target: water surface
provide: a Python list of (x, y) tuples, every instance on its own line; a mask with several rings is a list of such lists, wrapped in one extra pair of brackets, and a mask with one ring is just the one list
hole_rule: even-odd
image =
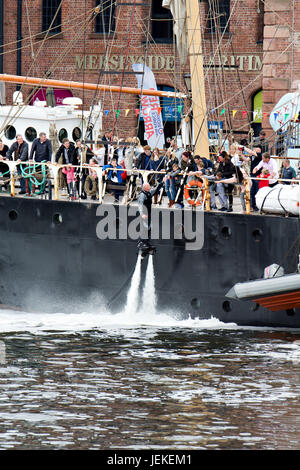
[(125, 311), (117, 315), (100, 312), (93, 314), (46, 314), (0, 311), (0, 449), (84, 449), (88, 450), (115, 449), (299, 449), (300, 435), (300, 344), (300, 332), (239, 328), (235, 325), (226, 325), (213, 318), (209, 320), (178, 320), (175, 315), (151, 313), (142, 316), (138, 313), (132, 314)]

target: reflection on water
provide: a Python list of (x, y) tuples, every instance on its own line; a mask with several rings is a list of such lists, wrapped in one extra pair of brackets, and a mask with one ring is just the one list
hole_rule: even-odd
[(51, 316), (4, 312), (0, 312), (0, 449), (223, 449), (299, 449), (300, 432), (299, 427), (300, 356), (299, 333), (256, 329), (240, 329), (232, 325), (224, 325), (213, 319), (206, 321), (188, 320), (181, 322), (169, 316), (138, 318), (104, 315), (55, 315)]

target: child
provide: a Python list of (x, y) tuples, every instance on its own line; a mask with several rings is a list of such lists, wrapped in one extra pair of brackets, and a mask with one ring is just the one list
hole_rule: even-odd
[(65, 166), (67, 167), (63, 167), (62, 172), (63, 173), (66, 175), (68, 188), (69, 192), (69, 199), (72, 200), (76, 200), (76, 183), (77, 179), (75, 175), (75, 168), (70, 166)]
[(259, 189), (263, 188), (261, 187), (269, 186), (269, 181), (264, 179), (266, 178), (270, 179), (271, 174), (270, 174), (268, 169), (263, 169), (261, 173), (257, 177), (262, 179), (263, 180), (259, 181)]

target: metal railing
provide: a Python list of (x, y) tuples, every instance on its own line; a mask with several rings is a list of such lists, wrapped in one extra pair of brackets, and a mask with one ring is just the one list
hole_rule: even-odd
[[(131, 176), (136, 176), (134, 183), (135, 185), (137, 180), (141, 184), (148, 182), (149, 178), (154, 175), (166, 176), (169, 173), (165, 170), (157, 171), (149, 170), (118, 168), (111, 167), (104, 170), (98, 165), (91, 165), (87, 164), (79, 165), (65, 165), (41, 162), (23, 162), (9, 161), (5, 160), (4, 162), (9, 168), (10, 177), (6, 179), (6, 184), (10, 184), (10, 195), (15, 198), (16, 192), (16, 181), (26, 178), (26, 176), (18, 174), (17, 167), (21, 164), (25, 167), (33, 163), (38, 167), (44, 166), (48, 169), (47, 179), (54, 188), (54, 200), (59, 200), (59, 192), (60, 188), (59, 179), (59, 172), (64, 168), (74, 168), (76, 171), (76, 177), (82, 178), (82, 170), (88, 170), (94, 172), (96, 175), (98, 186), (98, 199), (100, 204), (102, 204), (106, 189), (108, 173), (112, 170), (119, 172), (126, 172), (126, 179), (123, 186), (125, 186), (128, 194), (131, 181)], [(190, 188), (199, 191), (205, 192), (203, 200), (202, 208), (207, 211), (211, 211), (210, 204), (210, 185), (215, 181), (210, 179), (208, 175), (191, 175), (182, 171), (178, 174), (181, 178), (186, 177), (185, 181), (180, 184), (179, 188), (177, 184), (177, 192), (184, 191), (188, 178), (197, 178), (202, 181), (202, 187)], [(269, 181), (269, 178), (253, 177), (248, 177), (244, 179), (245, 193), (246, 213), (250, 213), (250, 180)], [(300, 184), (300, 179), (284, 179), (279, 177), (277, 178), (271, 178), (279, 182), (296, 184)], [(242, 183), (235, 182), (230, 184), (241, 186)], [(222, 182), (222, 180), (217, 181)]]

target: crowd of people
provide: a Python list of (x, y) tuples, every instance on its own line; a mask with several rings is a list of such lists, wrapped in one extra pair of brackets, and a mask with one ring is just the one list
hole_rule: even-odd
[[(55, 163), (63, 166), (61, 173), (61, 187), (66, 186), (69, 198), (73, 200), (79, 197), (85, 199), (89, 196), (96, 200), (98, 193), (91, 188), (96, 187), (98, 175), (97, 168), (101, 167), (103, 172), (103, 180), (115, 198), (115, 202), (119, 201), (132, 174), (136, 176), (130, 181), (136, 186), (144, 184), (140, 171), (136, 172), (133, 170), (148, 170), (147, 182), (153, 188), (159, 185), (161, 197), (166, 194), (170, 207), (184, 208), (184, 186), (191, 181), (203, 182), (206, 178), (209, 183), (210, 209), (231, 212), (233, 208), (233, 191), (236, 185), (239, 189), (242, 211), (246, 211), (245, 195), (248, 181), (250, 192), (250, 201), (252, 210), (257, 211), (255, 196), (260, 187), (267, 185), (271, 187), (277, 184), (280, 178), (291, 180), (297, 176), (288, 159), (283, 160), (281, 174), (279, 174), (277, 162), (270, 155), (265, 133), (262, 131), (250, 149), (246, 140), (231, 143), (227, 152), (223, 147), (209, 159), (193, 154), (190, 150), (178, 147), (176, 139), (171, 140), (169, 147), (163, 151), (157, 148), (152, 149), (149, 145), (141, 146), (138, 137), (122, 140), (112, 139), (110, 132), (105, 133), (94, 149), (84, 147), (81, 139), (73, 143), (65, 137), (55, 154)], [(36, 189), (28, 184), (28, 178), (24, 178), (24, 171), (29, 163), (34, 163), (36, 174), (41, 169), (41, 162), (52, 162), (52, 144), (43, 131), (33, 142), (30, 150), (22, 135), (16, 135), (16, 141), (9, 147), (0, 140), (0, 174), (5, 175), (9, 174), (8, 160), (17, 161), (17, 169), (20, 180), (20, 194), (31, 195)], [(158, 202), (159, 192), (155, 191), (154, 202)], [(4, 189), (8, 189), (9, 177), (4, 184)], [(291, 181), (282, 181), (287, 185)]]

